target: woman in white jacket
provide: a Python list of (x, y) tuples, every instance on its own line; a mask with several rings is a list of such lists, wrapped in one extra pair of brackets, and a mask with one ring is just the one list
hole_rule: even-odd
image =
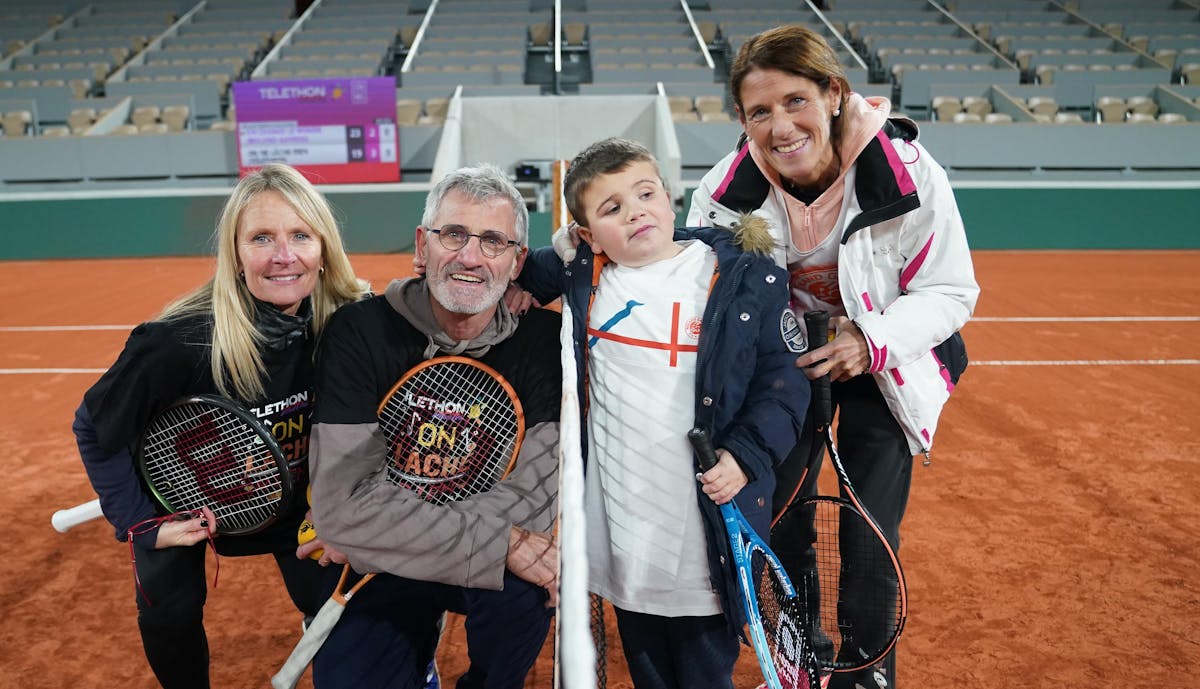
[[(890, 118), (890, 102), (852, 93), (837, 55), (822, 37), (801, 25), (772, 28), (746, 40), (729, 70), (734, 107), (745, 132), (735, 149), (706, 174), (693, 196), (687, 225), (731, 227), (744, 212), (767, 218), (777, 242), (775, 261), (789, 269), (793, 308), (798, 315), (815, 308), (830, 311), (837, 335), (828, 343), (814, 343), (797, 362), (811, 378), (830, 373), (838, 414), (838, 448), (854, 487), (896, 548), (910, 486), (913, 454), (929, 455), (940, 411), (967, 361), (959, 331), (971, 314), (979, 294), (962, 222), (946, 173), (917, 141), (917, 126), (908, 118)], [(893, 654), (881, 666), (834, 676), (830, 688), (896, 689)], [(797, 447), (787, 469), (798, 478), (810, 456), (809, 447)], [(794, 482), (777, 495), (777, 503), (790, 498)]]

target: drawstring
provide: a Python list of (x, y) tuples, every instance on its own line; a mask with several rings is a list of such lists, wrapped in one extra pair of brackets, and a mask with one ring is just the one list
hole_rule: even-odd
[[(196, 509), (194, 510), (186, 510), (162, 516), (154, 517), (140, 521), (129, 528), (127, 534), (127, 539), (129, 546), (131, 564), (135, 579), (135, 584), (138, 591), (146, 601), (148, 605), (152, 605), (152, 601), (141, 585), (136, 565), (136, 559), (134, 547), (134, 536), (144, 534), (160, 527), (166, 521), (180, 521), (204, 517), (202, 510)], [(215, 569), (213, 583), (213, 588), (216, 588), (219, 571), (219, 560), (211, 532), (208, 532), (207, 540), (214, 553)]]

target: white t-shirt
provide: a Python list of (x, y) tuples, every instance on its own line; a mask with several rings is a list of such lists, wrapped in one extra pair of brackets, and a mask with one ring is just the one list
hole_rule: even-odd
[(716, 261), (713, 250), (701, 241), (690, 241), (677, 256), (638, 268), (610, 264), (603, 269), (588, 321), (589, 441), (585, 493), (590, 589), (622, 609), (668, 617), (713, 615), (721, 612), (719, 598), (710, 585), (706, 538), (697, 499), (697, 484), (691, 448), (685, 436), (694, 423), (696, 356), (700, 327)]

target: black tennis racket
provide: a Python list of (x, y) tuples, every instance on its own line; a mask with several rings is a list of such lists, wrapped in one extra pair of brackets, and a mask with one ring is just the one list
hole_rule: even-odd
[[(524, 413), (516, 393), (502, 375), (484, 363), (466, 357), (450, 356), (427, 360), (407, 371), (378, 405), (378, 422), (387, 447), (387, 478), (433, 504), (443, 505), (488, 491), (511, 472), (524, 437)], [(316, 615), (281, 670), (271, 679), (274, 689), (292, 689), (335, 626), (352, 597), (376, 575), (368, 573), (347, 590), (349, 565), (345, 565), (335, 592)]]
[[(768, 689), (816, 689), (820, 686), (817, 660), (808, 636), (811, 627), (803, 604), (780, 561), (754, 530), (735, 503), (728, 502), (720, 506), (739, 581), (743, 606), (752, 643)], [(687, 433), (699, 460), (700, 470), (707, 471), (717, 464), (718, 459), (705, 429), (695, 428)]]
[[(832, 432), (832, 406), (829, 375), (813, 381), (812, 407), (816, 416), (816, 432), (822, 434), (839, 483), (839, 496), (812, 495), (793, 502), (772, 529), (772, 541), (799, 587), (814, 626), (811, 635), (821, 667), (834, 672), (848, 672), (876, 664), (893, 648), (903, 628), (907, 613), (907, 598), (905, 582), (898, 557), (879, 526), (857, 496), (839, 456)], [(828, 343), (828, 312), (811, 310), (804, 317), (810, 349)], [(825, 453), (819, 453), (809, 471), (817, 471)]]
[(174, 513), (207, 507), (215, 514), (217, 533), (231, 535), (250, 534), (261, 530), (278, 520), (291, 503), (293, 488), (292, 478), (285, 456), (268, 428), (248, 411), (230, 400), (214, 395), (197, 395), (180, 399), (156, 415), (145, 428), (136, 450), (136, 464), (155, 498), (168, 511)]

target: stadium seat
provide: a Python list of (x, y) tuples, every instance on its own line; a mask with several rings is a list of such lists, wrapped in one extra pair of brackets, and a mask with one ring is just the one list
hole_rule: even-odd
[(695, 110), (702, 115), (708, 113), (720, 112), (724, 110), (724, 104), (722, 96), (710, 95), (697, 95), (694, 100)]
[(581, 22), (568, 22), (563, 24), (563, 39), (567, 44), (576, 46), (583, 45), (586, 40), (587, 25)]
[(551, 24), (548, 22), (544, 22), (529, 25), (530, 44), (537, 46), (541, 46), (549, 44), (552, 38)]
[(1155, 116), (1144, 112), (1130, 112), (1127, 119), (1127, 122), (1133, 124), (1141, 124), (1158, 122)]
[(1132, 114), (1133, 113), (1147, 114), (1152, 117), (1156, 116), (1160, 110), (1154, 99), (1148, 96), (1132, 96), (1127, 99), (1127, 103)]
[(179, 132), (188, 129), (188, 122), (190, 118), (190, 108), (186, 105), (170, 105), (163, 108), (161, 114), (161, 120), (171, 132)]
[(979, 114), (971, 112), (959, 112), (954, 115), (952, 119), (953, 123), (982, 123), (983, 119)]
[(1006, 113), (1000, 113), (992, 112), (985, 115), (983, 119), (984, 123), (991, 124), (1000, 124), (1011, 123), (1014, 121), (1012, 116)]
[(1058, 112), (1059, 107), (1054, 98), (1047, 96), (1033, 96), (1028, 99), (1027, 106), (1030, 111), (1036, 114), (1044, 114), (1052, 116)]
[(1056, 124), (1069, 124), (1082, 123), (1083, 121), (1082, 117), (1077, 113), (1071, 112), (1058, 112), (1053, 115), (1053, 122)]
[(61, 137), (70, 136), (72, 133), (71, 129), (67, 126), (61, 125), (50, 125), (52, 126), (43, 127), (41, 131), (41, 136), (46, 137)]
[(137, 126), (137, 133), (142, 134), (165, 134), (170, 131), (167, 124), (160, 122), (150, 122)]
[(1180, 76), (1184, 83), (1189, 84), (1195, 84), (1200, 83), (1200, 63), (1190, 62), (1180, 66)]
[(92, 125), (95, 120), (97, 115), (95, 109), (90, 107), (73, 109), (69, 114), (67, 121), (71, 131), (77, 134), (82, 132)]
[(958, 97), (952, 96), (935, 96), (932, 101), (932, 107), (938, 121), (948, 121), (952, 120), (953, 116), (963, 110), (963, 106), (961, 101)]
[(1158, 115), (1157, 120), (1158, 122), (1168, 124), (1179, 124), (1188, 122), (1187, 118), (1184, 114), (1170, 112), (1172, 113), (1162, 113)]
[(979, 96), (967, 96), (962, 99), (962, 103), (964, 111), (978, 116), (981, 120), (983, 116), (992, 111), (992, 104), (988, 98)]
[(130, 116), (130, 121), (136, 128), (146, 124), (158, 123), (161, 112), (159, 107), (151, 105), (149, 106), (140, 106), (134, 109)]
[(1101, 122), (1110, 123), (1119, 123), (1124, 121), (1128, 108), (1124, 98), (1113, 96), (1101, 96), (1096, 103), (1096, 109), (1099, 114)]
[(396, 100), (397, 116), (397, 126), (408, 126), (415, 125), (420, 117), (422, 108), (421, 101), (417, 99), (405, 98)]
[(32, 123), (32, 113), (27, 110), (14, 110), (6, 113), (0, 123), (6, 137), (24, 137)]
[(138, 127), (135, 125), (126, 123), (119, 125), (109, 132), (110, 134), (123, 136), (126, 135), (134, 135), (138, 134)]

